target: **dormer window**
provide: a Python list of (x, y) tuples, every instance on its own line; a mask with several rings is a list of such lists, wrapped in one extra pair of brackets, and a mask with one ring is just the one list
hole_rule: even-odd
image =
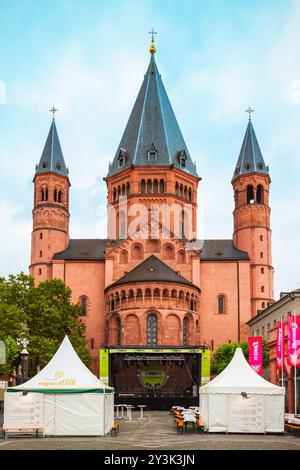
[(118, 160), (118, 167), (121, 168), (125, 166), (126, 162), (126, 150), (125, 150), (121, 148), (119, 153)]
[(157, 161), (158, 155), (157, 149), (156, 148), (154, 144), (152, 143), (149, 148), (148, 151), (148, 161)]
[(258, 163), (258, 168), (261, 169), (263, 169), (263, 163), (261, 162)]
[(61, 163), (59, 162), (57, 162), (56, 167), (58, 170), (61, 170)]
[(185, 167), (186, 167), (186, 160), (187, 158), (185, 150), (182, 150), (178, 152), (178, 159), (180, 166)]
[(47, 161), (43, 161), (42, 165), (44, 169), (45, 168), (47, 167)]

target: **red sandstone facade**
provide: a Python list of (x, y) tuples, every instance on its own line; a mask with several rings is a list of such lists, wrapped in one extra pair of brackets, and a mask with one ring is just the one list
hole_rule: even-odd
[[(41, 160), (45, 168), (37, 171), (34, 180), (34, 201), (32, 243), (30, 272), (38, 282), (54, 278), (62, 279), (71, 289), (73, 302), (82, 305), (87, 341), (97, 368), (98, 350), (101, 345), (144, 346), (156, 344), (160, 346), (190, 346), (208, 345), (213, 351), (224, 342), (246, 340), (248, 333), (247, 321), (273, 299), (273, 270), (271, 260), (271, 241), (269, 195), (270, 176), (254, 165), (244, 172), (238, 166), (232, 182), (235, 202), (233, 240), (205, 240), (204, 245), (190, 246), (185, 239), (176, 239), (174, 216), (171, 216), (169, 239), (163, 236), (163, 215), (158, 215), (158, 239), (152, 239), (150, 235), (151, 225), (136, 227), (142, 238), (112, 238), (109, 233), (106, 241), (69, 240), (69, 194), (70, 182), (67, 172), (61, 173), (48, 163), (46, 154)], [(130, 215), (130, 209), (136, 204), (143, 204), (148, 212), (153, 204), (175, 205), (182, 211), (187, 203), (191, 209), (191, 229), (197, 233), (197, 192), (200, 179), (197, 175), (187, 171), (180, 158), (176, 164), (126, 165), (127, 154), (124, 150), (125, 167), (105, 177), (107, 188), (108, 202), (116, 213), (116, 232), (120, 234), (120, 197), (127, 196), (128, 214), (124, 225), (134, 222), (134, 215)], [(153, 255), (175, 273), (159, 281), (152, 280), (146, 272), (140, 279), (126, 282), (126, 277)], [(161, 269), (153, 268), (153, 276), (161, 275)], [(156, 333), (151, 330), (151, 320), (156, 322)], [(150, 107), (154, 95), (147, 98)], [(255, 159), (255, 154), (244, 158)], [(149, 337), (155, 333), (155, 339)]]

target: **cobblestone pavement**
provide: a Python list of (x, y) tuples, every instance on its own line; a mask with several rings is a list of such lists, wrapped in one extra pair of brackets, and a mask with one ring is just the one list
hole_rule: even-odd
[(109, 450), (189, 450), (225, 450), (229, 449), (240, 450), (300, 450), (300, 439), (287, 434), (281, 435), (249, 435), (203, 434), (190, 431), (179, 436), (173, 426), (172, 418), (167, 412), (155, 411), (145, 413), (145, 421), (138, 420), (138, 412), (133, 413), (133, 422), (120, 421), (120, 434), (116, 437), (109, 436), (96, 438), (85, 437), (47, 438), (18, 438), (0, 439), (0, 450), (96, 450), (100, 449)]

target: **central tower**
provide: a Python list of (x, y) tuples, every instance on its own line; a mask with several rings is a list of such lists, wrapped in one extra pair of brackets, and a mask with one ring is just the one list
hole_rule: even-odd
[[(196, 213), (198, 177), (196, 167), (191, 158), (178, 124), (155, 61), (156, 48), (152, 39), (150, 50), (151, 57), (148, 68), (113, 161), (110, 165), (107, 177), (108, 203), (112, 205), (117, 215), (116, 220), (116, 238), (126, 238), (127, 229), (132, 221), (132, 213), (130, 207), (136, 204), (140, 204), (149, 211), (152, 204), (165, 204), (169, 207), (178, 206), (179, 212), (188, 203), (192, 208), (192, 231), (196, 234)], [(127, 217), (122, 217), (121, 199), (126, 196), (127, 202)], [(175, 232), (173, 215), (171, 215), (170, 231)], [(162, 218), (160, 213), (160, 223)], [(107, 238), (112, 238), (111, 234)]]

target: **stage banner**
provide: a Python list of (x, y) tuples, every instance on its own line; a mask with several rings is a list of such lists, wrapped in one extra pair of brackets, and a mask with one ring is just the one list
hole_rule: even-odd
[(295, 316), (291, 315), (287, 317), (288, 337), (288, 350), (287, 359), (288, 365), (295, 367), (300, 367), (300, 316)]
[(260, 375), (262, 375), (263, 371), (263, 358), (262, 343), (262, 339), (261, 335), (256, 337), (249, 337), (248, 340), (248, 357), (250, 366)]
[(285, 323), (278, 320), (277, 325), (277, 329), (276, 350), (276, 355), (277, 369), (282, 370), (283, 365), (284, 349), (284, 343), (285, 327)]

